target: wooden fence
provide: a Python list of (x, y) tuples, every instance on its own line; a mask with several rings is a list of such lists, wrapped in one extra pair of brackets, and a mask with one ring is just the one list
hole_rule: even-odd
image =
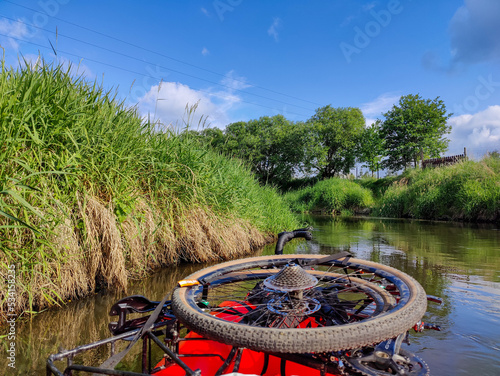
[(422, 161), (422, 168), (431, 167), (433, 167), (445, 165), (450, 165), (467, 159), (467, 155), (466, 148), (464, 148), (464, 153), (459, 155), (449, 156), (437, 158), (427, 159)]

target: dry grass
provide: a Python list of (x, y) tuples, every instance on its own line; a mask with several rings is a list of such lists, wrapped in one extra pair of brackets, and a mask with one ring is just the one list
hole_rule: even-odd
[(137, 278), (146, 274), (152, 269), (176, 263), (177, 258), (175, 251), (175, 236), (171, 228), (168, 223), (164, 218), (160, 210), (149, 205), (142, 199), (137, 199), (134, 210), (121, 224), (122, 234), (127, 262), (127, 270), (129, 278)]
[(221, 218), (210, 212), (197, 208), (188, 212), (187, 216), (183, 218), (179, 218), (177, 230), (179, 237), (177, 241), (177, 252), (180, 259), (191, 262), (201, 262), (220, 261), (238, 257), (248, 254), (257, 247), (262, 246), (271, 240), (256, 230), (245, 221), (233, 218)]
[[(88, 273), (91, 277), (95, 276), (97, 283), (120, 288), (126, 289), (127, 283), (127, 276), (123, 246), (121, 239), (121, 235), (116, 222), (115, 216), (112, 210), (96, 199), (87, 196), (84, 203), (80, 205), (82, 211), (81, 215), (84, 221), (85, 229), (85, 238), (84, 242), (85, 256), (87, 260)], [(95, 288), (94, 284), (91, 288)]]
[[(216, 262), (244, 256), (273, 240), (273, 236), (265, 236), (244, 220), (217, 215), (208, 209), (198, 208), (186, 210), (174, 220), (175, 228), (170, 227), (172, 220), (159, 210), (142, 199), (137, 200), (133, 210), (120, 224), (114, 213), (111, 202), (105, 203), (94, 197), (87, 195), (77, 195), (78, 199), (76, 214), (77, 218), (67, 218), (55, 227), (51, 244), (56, 245), (53, 254), (62, 255), (60, 259), (55, 259), (47, 264), (41, 263), (35, 266), (33, 274), (20, 276), (18, 283), (30, 286), (31, 295), (24, 295), (17, 299), (16, 311), (20, 312), (26, 309), (41, 309), (65, 301), (84, 296), (98, 289), (126, 290), (130, 280), (144, 277), (156, 269), (177, 264), (182, 261), (197, 263)], [(6, 315), (6, 305), (2, 304), (0, 315)], [(79, 222), (83, 224), (83, 228), (75, 225)], [(6, 291), (6, 286), (2, 286), (0, 291)], [(26, 231), (24, 228), (15, 231)]]
[[(82, 266), (84, 263), (84, 257), (80, 248), (77, 235), (74, 230), (70, 220), (68, 218), (56, 228), (56, 237), (54, 241), (62, 250), (66, 257), (65, 263), (60, 264), (59, 274), (57, 277), (59, 290), (58, 295), (65, 299), (75, 296), (83, 296), (88, 293), (90, 286), (89, 276), (86, 270)], [(52, 266), (57, 270), (58, 265), (57, 263)]]

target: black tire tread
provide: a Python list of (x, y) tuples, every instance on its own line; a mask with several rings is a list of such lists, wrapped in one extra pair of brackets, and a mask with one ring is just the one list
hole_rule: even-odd
[[(406, 331), (421, 319), (425, 312), (427, 307), (426, 293), (419, 283), (408, 275), (390, 267), (363, 260), (350, 259), (351, 262), (374, 266), (389, 272), (403, 280), (410, 290), (411, 298), (405, 306), (393, 312), (384, 313), (371, 319), (346, 325), (316, 328), (287, 329), (256, 327), (234, 323), (209, 315), (203, 314), (191, 307), (186, 298), (187, 287), (174, 289), (172, 299), (172, 308), (177, 318), (192, 330), (205, 337), (236, 346), (261, 351), (283, 353), (313, 353), (346, 350), (372, 345), (396, 336)], [(241, 264), (257, 258), (232, 261), (207, 268), (190, 275), (187, 279), (198, 279), (218, 268)], [(309, 258), (324, 257), (320, 255), (282, 255), (286, 257), (305, 257)], [(276, 256), (262, 256), (263, 260), (278, 257)]]

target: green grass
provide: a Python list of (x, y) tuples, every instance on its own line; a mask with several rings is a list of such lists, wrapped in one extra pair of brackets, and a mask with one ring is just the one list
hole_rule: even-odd
[[(169, 131), (161, 124), (143, 120), (135, 108), (128, 107), (118, 100), (114, 91), (106, 90), (99, 84), (71, 74), (71, 68), (41, 62), (34, 66), (23, 64), (17, 69), (2, 67), (0, 78), (0, 265), (3, 274), (9, 265), (16, 264), (19, 309), (34, 309), (85, 294), (100, 286), (126, 286), (127, 277), (141, 275), (144, 271), (183, 259), (200, 260), (234, 257), (263, 242), (255, 237), (292, 229), (299, 224), (275, 189), (260, 186), (244, 164), (200, 147), (197, 142), (189, 137)], [(2, 309), (6, 308), (6, 284), (1, 282)], [(204, 236), (193, 234), (194, 227)]]
[(373, 205), (374, 201), (373, 196), (370, 190), (362, 187), (356, 183), (346, 179), (333, 178), (318, 182), (313, 186), (290, 192), (285, 194), (285, 198), (289, 204), (293, 211), (302, 213), (311, 212), (322, 212), (350, 214), (359, 210), (368, 208)]
[(478, 162), (468, 161), (449, 166), (420, 170), (409, 170), (399, 177), (385, 192), (373, 210), (373, 214), (378, 216), (395, 217), (476, 221), (494, 221), (500, 219), (500, 158), (492, 154)]
[(365, 177), (355, 180), (359, 185), (372, 191), (375, 199), (378, 199), (382, 197), (386, 191), (394, 182), (399, 180), (401, 178), (398, 176), (389, 176), (383, 178)]
[(398, 176), (393, 176), (380, 179), (368, 178), (352, 181), (341, 179), (331, 179), (319, 182), (312, 186), (287, 193), (285, 197), (293, 211), (302, 213), (313, 212), (327, 212), (336, 214), (349, 215), (363, 209), (369, 209), (371, 215), (375, 216), (399, 218), (413, 218), (439, 220), (500, 221), (500, 158), (498, 153), (492, 153), (478, 162), (468, 161), (449, 166), (426, 169), (410, 169)]

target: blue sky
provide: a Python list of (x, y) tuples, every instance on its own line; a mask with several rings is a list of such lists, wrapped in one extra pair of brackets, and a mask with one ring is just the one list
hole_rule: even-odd
[(0, 0), (0, 43), (5, 50), (6, 65), (18, 66), (20, 55), (34, 62), (39, 54), (46, 60), (72, 64), (90, 80), (97, 80), (107, 88), (116, 88), (119, 97), (132, 106), (137, 104), (140, 114), (154, 116), (165, 124), (181, 124), (186, 104), (198, 103), (197, 116), (204, 115), (210, 125), (222, 128), (231, 122), (281, 114), (293, 121), (307, 120), (317, 108), (330, 104), (335, 107), (360, 107), (369, 125), (396, 103), (402, 95), (417, 94), (430, 99), (440, 97), (452, 114), (449, 154), (460, 154), (465, 146), (475, 158), (500, 147), (500, 0), (450, 0), (308, 1), (265, 1), (231, 0), (187, 1)]

